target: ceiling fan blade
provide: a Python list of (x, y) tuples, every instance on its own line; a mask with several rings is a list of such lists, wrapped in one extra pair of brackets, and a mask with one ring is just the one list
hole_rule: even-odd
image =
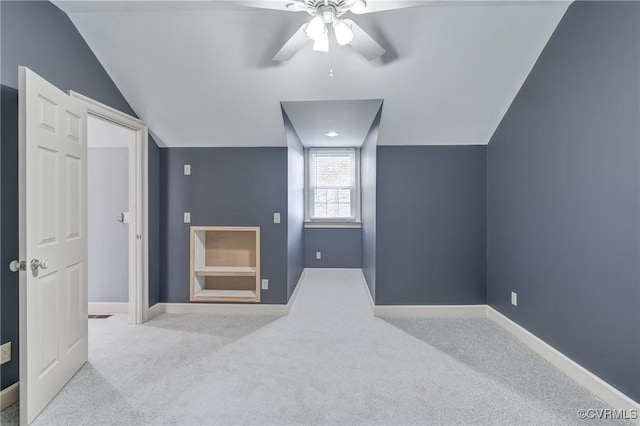
[(372, 38), (359, 26), (352, 20), (348, 19), (343, 20), (350, 26), (354, 36), (352, 40), (349, 44), (365, 58), (370, 61), (383, 55), (386, 51), (383, 47)]
[(423, 6), (429, 3), (423, 0), (366, 0), (366, 7), (362, 9), (356, 8), (351, 9), (351, 12), (355, 14), (362, 14), (378, 12), (382, 11), (406, 8), (419, 6)]
[(303, 47), (311, 40), (307, 36), (304, 30), (308, 24), (305, 23), (294, 33), (284, 45), (276, 54), (272, 60), (280, 62), (289, 60)]
[(291, 0), (290, 2), (286, 4), (286, 6), (287, 10), (296, 12), (299, 11), (307, 11), (308, 9), (307, 4), (300, 0)]

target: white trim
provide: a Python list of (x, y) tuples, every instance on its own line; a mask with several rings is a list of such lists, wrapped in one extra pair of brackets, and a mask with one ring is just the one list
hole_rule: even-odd
[(295, 288), (287, 304), (288, 309), (288, 313), (290, 311), (296, 299), (299, 292), (299, 290), (304, 279), (306, 273), (306, 269), (303, 269)]
[[(130, 151), (130, 158), (134, 157), (130, 164), (130, 176), (135, 176), (135, 190), (132, 198), (136, 201), (129, 208), (134, 214), (131, 223), (129, 241), (130, 264), (129, 275), (129, 322), (133, 324), (140, 324), (146, 321), (148, 314), (149, 293), (148, 254), (148, 129), (144, 122), (138, 119), (92, 99), (74, 91), (70, 90), (69, 95), (84, 102), (89, 114), (126, 127), (136, 131), (136, 140), (134, 149)], [(141, 235), (143, 239), (138, 239), (136, 235)]]
[(576, 382), (616, 409), (637, 410), (640, 412), (640, 404), (618, 390), (603, 380), (533, 334), (493, 308), (488, 305), (487, 310), (487, 317), (511, 334)]
[(286, 316), (290, 309), (289, 305), (261, 304), (245, 304), (223, 303), (159, 303), (154, 306), (154, 309), (156, 305), (158, 314), (162, 313), (175, 314), (202, 314), (225, 315), (275, 315)]
[(201, 314), (224, 315), (271, 315), (284, 316), (288, 315), (296, 299), (307, 269), (304, 269), (299, 279), (295, 289), (287, 304), (257, 304), (235, 303), (226, 303), (222, 304), (214, 303), (158, 303), (148, 310), (148, 320), (163, 313), (174, 314)]
[[(621, 392), (544, 341), (493, 308), (487, 305), (432, 305), (410, 306), (388, 305), (390, 306), (374, 306), (374, 316), (426, 318), (424, 317), (481, 317), (485, 316), (526, 345), (540, 356), (577, 383), (615, 409), (640, 411), (640, 403)], [(640, 418), (637, 422), (640, 426)]]
[(487, 317), (487, 305), (387, 305), (378, 305), (373, 308), (373, 314), (377, 316), (411, 318), (460, 318), (464, 317), (475, 318)]
[(151, 307), (147, 310), (147, 321), (152, 319), (161, 314), (161, 308), (159, 303), (157, 303)]
[(486, 313), (487, 305), (378, 305), (374, 307), (374, 316), (399, 317), (432, 318), (465, 317), (486, 317)]
[(362, 228), (362, 222), (338, 222), (334, 223), (328, 222), (317, 222), (304, 222), (304, 228), (349, 228), (358, 229)]
[(0, 411), (4, 410), (15, 403), (19, 401), (20, 397), (19, 386), (19, 382), (17, 382), (12, 385), (6, 388), (0, 392)]
[(116, 314), (129, 313), (129, 303), (125, 302), (109, 302), (105, 303), (101, 302), (88, 302), (88, 314), (104, 314), (111, 313)]
[(85, 102), (90, 111), (99, 110), (101, 117), (104, 113), (104, 117), (118, 123), (125, 123), (124, 125), (134, 130), (140, 127), (146, 127), (144, 122), (136, 118), (129, 115), (109, 106), (92, 99), (72, 90), (68, 91), (69, 96), (73, 97)]
[(371, 310), (371, 312), (375, 312), (375, 304), (371, 293), (363, 271), (360, 269), (362, 283), (364, 284), (364, 288), (366, 293), (368, 297), (369, 306)]
[[(361, 185), (360, 162), (360, 147), (304, 147), (304, 228), (361, 228)], [(355, 175), (355, 193), (354, 198), (355, 208), (354, 206), (355, 216), (353, 219), (336, 218), (324, 218), (312, 219), (310, 213), (311, 207), (309, 203), (310, 193), (310, 151), (350, 150), (354, 149)], [(317, 223), (317, 226), (312, 225)]]

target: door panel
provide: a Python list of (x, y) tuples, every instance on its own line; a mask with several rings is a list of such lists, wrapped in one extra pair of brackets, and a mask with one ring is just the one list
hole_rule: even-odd
[[(20, 376), (21, 424), (29, 424), (87, 360), (88, 351), (87, 324), (86, 153), (86, 110), (78, 100), (72, 98), (28, 69), (20, 66), (19, 110), (20, 114), (19, 180), (20, 192), (20, 258), (26, 260), (27, 270), (20, 273)], [(40, 267), (31, 268), (32, 261), (40, 261)]]

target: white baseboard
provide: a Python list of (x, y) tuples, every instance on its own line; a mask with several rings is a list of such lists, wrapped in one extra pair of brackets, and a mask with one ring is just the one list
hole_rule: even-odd
[(19, 391), (19, 382), (17, 382), (12, 385), (6, 388), (0, 392), (0, 411), (4, 410), (15, 403), (19, 401), (20, 392)]
[[(459, 317), (487, 317), (508, 332), (569, 377), (615, 409), (628, 410), (637, 410), (636, 413), (640, 413), (640, 403), (632, 399), (536, 336), (504, 315), (487, 305), (429, 305), (407, 306), (393, 305), (385, 306), (374, 306), (374, 316), (427, 318), (448, 317), (452, 318)], [(640, 418), (637, 423), (640, 425)]]
[(111, 313), (114, 314), (129, 313), (129, 302), (115, 302), (111, 303), (95, 302), (88, 302), (88, 314), (107, 314)]
[(287, 304), (288, 309), (287, 312), (288, 313), (293, 305), (297, 297), (301, 284), (304, 279), (307, 269), (303, 269), (295, 288)]
[(539, 338), (507, 317), (497, 311), (491, 307), (487, 307), (487, 317), (507, 331), (576, 382), (616, 409), (631, 410), (639, 410), (635, 412), (640, 414), (640, 404), (601, 379), (597, 376)]
[(175, 314), (202, 314), (225, 315), (277, 315), (284, 316), (288, 314), (289, 310), (289, 305), (261, 304), (237, 304), (233, 303), (225, 304), (185, 303), (158, 303), (158, 314), (162, 313)]
[(306, 269), (302, 272), (295, 289), (287, 304), (254, 304), (230, 303), (158, 303), (147, 310), (147, 320), (163, 313), (174, 314), (202, 314), (225, 315), (263, 315), (286, 316), (289, 312), (294, 303), (306, 273)]
[(467, 317), (486, 317), (487, 313), (487, 305), (378, 305), (374, 307), (374, 316), (421, 318), (444, 318)]
[(146, 321), (150, 320), (157, 316), (161, 314), (161, 310), (159, 305), (158, 303), (148, 308), (146, 317)]
[(359, 268), (304, 268), (305, 271), (361, 271), (361, 269)]
[(366, 292), (369, 304), (371, 310), (374, 314), (375, 315), (375, 304), (372, 296), (367, 282), (363, 272), (361, 268), (360, 270), (361, 278), (363, 285), (364, 283), (364, 288)]

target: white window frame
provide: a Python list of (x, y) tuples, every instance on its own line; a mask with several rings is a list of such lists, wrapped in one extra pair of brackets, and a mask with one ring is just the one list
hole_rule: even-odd
[[(305, 183), (304, 192), (305, 228), (361, 228), (361, 186), (360, 163), (360, 149), (351, 147), (327, 147), (325, 148), (305, 148), (304, 157), (305, 155)], [(354, 149), (355, 153), (355, 219), (333, 218), (325, 218), (315, 219), (311, 218), (311, 207), (309, 198), (310, 190), (310, 171), (309, 162), (311, 149), (317, 150)]]

